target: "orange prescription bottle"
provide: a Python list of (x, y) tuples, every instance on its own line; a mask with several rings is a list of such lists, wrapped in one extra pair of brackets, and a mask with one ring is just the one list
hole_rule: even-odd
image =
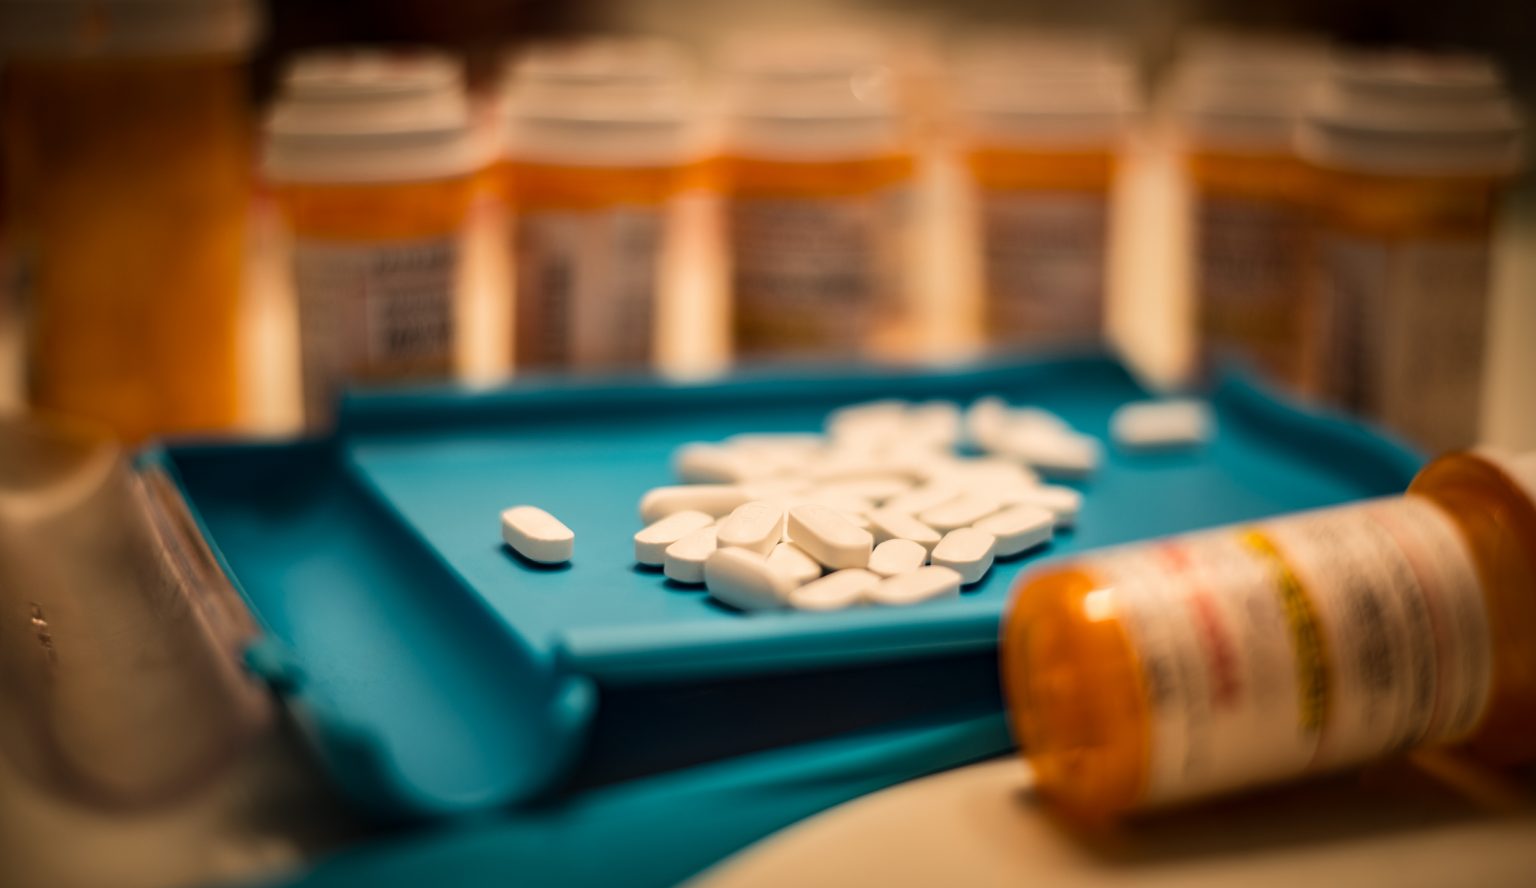
[(986, 338), (1003, 345), (1099, 342), (1104, 334), (1112, 188), (1123, 131), (1135, 104), (1130, 67), (1095, 44), (1081, 45), (1061, 38), (1038, 46), (1032, 41), (1004, 54), (1000, 45), (970, 57), (959, 88), (966, 129), (965, 159), (975, 191), (983, 274), (983, 321)]
[(1042, 792), (1069, 812), (1090, 822), (1360, 763), (1417, 747), (1459, 745), (1494, 764), (1536, 758), (1536, 554), (1536, 452), (1519, 455), (1490, 451), (1446, 455), (1427, 466), (1402, 495), (1106, 550), (1027, 575), (1019, 582), (1001, 635), (1002, 673), (1014, 729)]
[(718, 171), (725, 192), (734, 346), (740, 358), (842, 358), (900, 347), (909, 310), (902, 272), (908, 227), (907, 206), (915, 172), (914, 158), (889, 90), (888, 69), (862, 60), (792, 54), (736, 74)]
[(1427, 448), (1437, 450), (1468, 445), (1478, 438), (1486, 347), (1493, 229), (1500, 196), (1520, 163), (1520, 122), (1493, 66), (1478, 57), (1390, 55), (1348, 57), (1340, 61), (1310, 107), (1299, 134), (1300, 148), (1325, 186), (1319, 190), (1320, 227), (1314, 286), (1319, 308), (1316, 335), (1324, 345), (1317, 359), (1324, 394), (1338, 405), (1379, 420)]
[(0, 1), (0, 149), (7, 191), (5, 224), (30, 315), (28, 377), (31, 401), (38, 407), (90, 417), (132, 442), (152, 435), (227, 428), (240, 420), (237, 325), (250, 197), (250, 137), (245, 91), (246, 55), (258, 32), (260, 6), (253, 0), (132, 0), (32, 2)]
[(305, 415), (309, 425), (327, 425), (339, 389), (349, 383), (449, 377), (455, 369), (456, 335), (455, 317), (464, 235), (475, 192), (475, 169), (480, 153), (472, 137), (459, 65), (439, 55), (349, 51), (320, 53), (298, 60), (287, 74), (284, 92), (268, 119), (265, 168), (291, 236)]
[(664, 42), (643, 40), (592, 40), (530, 53), (513, 68), (503, 169), (504, 191), (511, 213), (510, 261), (514, 282), (513, 360), (518, 369), (598, 370), (648, 367), (655, 359), (662, 261), (672, 227), (675, 197), (696, 175), (694, 131), (684, 63)]
[(1314, 213), (1312, 172), (1295, 153), (1293, 131), (1303, 103), (1321, 75), (1325, 57), (1323, 45), (1297, 37), (1215, 34), (1193, 40), (1172, 82), (1172, 108), (1190, 187), (1194, 218), (1193, 295), (1201, 363), (1209, 370), (1224, 364), (1240, 364), (1296, 391), (1310, 393), (1317, 387), (1312, 375), (1311, 303), (1306, 299), (1310, 227)]

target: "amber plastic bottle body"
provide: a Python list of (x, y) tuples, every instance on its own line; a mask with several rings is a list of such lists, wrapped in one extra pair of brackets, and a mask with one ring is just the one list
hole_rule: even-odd
[(513, 359), (517, 369), (604, 369), (644, 367), (654, 362), (661, 258), (667, 233), (669, 203), (695, 172), (683, 165), (625, 167), (562, 164), (513, 159), (502, 166), (506, 200), (512, 214), (511, 265), (516, 283)]
[(131, 442), (153, 435), (228, 427), (239, 420), (237, 326), (250, 189), (250, 147), (243, 62), (224, 55), (159, 59), (7, 60), (0, 92), (0, 146), (9, 196), (8, 222), (28, 271), (32, 320), (29, 365), (30, 394), (36, 406), (102, 421)]
[(980, 147), (969, 152), (965, 159), (977, 191), (984, 279), (983, 320), (985, 334), (994, 344), (1026, 344), (1099, 341), (1103, 334), (1105, 316), (1110, 195), (1115, 168), (1114, 155), (1106, 149), (1059, 150), (1012, 147)]
[[(1079, 562), (1025, 576), (1018, 587), (1002, 633), (1002, 672), (1015, 734), (1032, 765), (1041, 791), (1073, 816), (1099, 823), (1147, 807), (1154, 739), (1148, 674), (1130, 625), (1099, 594), (1111, 585), (1090, 556)], [(1415, 480), (1406, 498), (1430, 502), (1456, 527), (1475, 568), (1487, 619), (1491, 683), (1476, 727), (1457, 741), (1490, 760), (1508, 763), (1536, 758), (1536, 650), (1529, 641), (1536, 636), (1536, 501), (1496, 464), (1474, 455), (1453, 455), (1434, 462)], [(1301, 767), (1273, 779), (1303, 776), (1309, 769)]]
[(1484, 175), (1432, 176), (1387, 175), (1318, 168), (1321, 219), (1313, 281), (1308, 284), (1318, 303), (1313, 335), (1321, 344), (1314, 358), (1322, 394), (1338, 406), (1380, 420), (1425, 447), (1440, 450), (1468, 445), (1477, 439), (1491, 264), (1493, 228), (1502, 179)]
[(1320, 348), (1308, 278), (1315, 175), (1307, 165), (1290, 153), (1278, 150), (1245, 152), (1198, 148), (1186, 157), (1194, 198), (1196, 249), (1194, 268), (1197, 328), (1202, 362), (1208, 369), (1224, 362), (1238, 362), (1293, 390), (1310, 394), (1316, 390), (1315, 357)]
[[(422, 181), (343, 183), (282, 182), (273, 188), (292, 237), (295, 260), (306, 417), (310, 425), (325, 424), (339, 387), (347, 382), (379, 382), (452, 376), (455, 364), (455, 308), (463, 234), (474, 195), (475, 178), (468, 175)], [(388, 290), (403, 307), (399, 318), (380, 317), (378, 302)], [(390, 268), (390, 257), (410, 268)]]
[(851, 354), (877, 353), (896, 344), (903, 335), (907, 312), (901, 281), (901, 250), (905, 227), (903, 203), (915, 169), (912, 157), (901, 152), (844, 160), (788, 159), (736, 156), (723, 158), (715, 165), (726, 190), (734, 339), (737, 355), (749, 358), (794, 357), (845, 358)]

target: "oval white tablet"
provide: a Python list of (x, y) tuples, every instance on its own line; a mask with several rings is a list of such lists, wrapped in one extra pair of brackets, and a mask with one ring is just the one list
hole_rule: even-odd
[(999, 510), (1002, 504), (996, 499), (985, 494), (967, 493), (957, 499), (925, 510), (917, 515), (918, 520), (942, 533), (970, 525), (984, 517)]
[(716, 520), (705, 513), (694, 511), (676, 512), (652, 524), (634, 534), (635, 559), (640, 565), (661, 566), (664, 562), (666, 549), (689, 533), (711, 526)]
[(1041, 485), (1036, 487), (1015, 489), (1004, 493), (1002, 497), (1007, 505), (1030, 505), (1037, 506), (1053, 513), (1057, 527), (1068, 527), (1075, 524), (1082, 504), (1082, 494), (1072, 488), (1056, 485)]
[(867, 570), (854, 568), (836, 571), (790, 592), (788, 598), (790, 606), (799, 610), (820, 611), (839, 610), (861, 604), (880, 582), (880, 577)]
[(1057, 431), (1046, 428), (1029, 428), (1009, 434), (1000, 451), (1023, 461), (1048, 477), (1083, 478), (1096, 470), (1101, 458), (1102, 447), (1095, 438), (1074, 432)]
[(791, 592), (797, 587), (793, 580), (769, 566), (765, 557), (745, 548), (718, 548), (710, 554), (704, 565), (704, 582), (711, 596), (722, 602), (742, 610), (751, 611), (784, 607)]
[(711, 525), (685, 535), (665, 549), (663, 564), (664, 572), (667, 577), (680, 583), (697, 584), (704, 581), (704, 565), (709, 556), (718, 548), (715, 526)]
[(915, 515), (928, 509), (958, 499), (965, 491), (958, 485), (942, 481), (927, 484), (897, 496), (884, 503), (883, 509)]
[(574, 533), (565, 525), (547, 512), (534, 506), (522, 505), (501, 512), (502, 535), (505, 542), (519, 554), (531, 561), (546, 564), (557, 564), (569, 561), (573, 556)]
[(906, 513), (889, 509), (879, 509), (869, 513), (867, 517), (877, 545), (895, 539), (909, 540), (921, 546), (928, 552), (940, 541), (942, 534)]
[(733, 485), (698, 484), (658, 487), (647, 492), (640, 501), (640, 514), (642, 522), (648, 525), (678, 511), (699, 511), (716, 518), (723, 517), (752, 498), (741, 487)]
[(770, 567), (790, 577), (799, 585), (803, 585), (819, 578), (822, 574), (822, 566), (792, 542), (781, 542), (772, 549), (767, 558)]
[(974, 524), (975, 529), (991, 535), (995, 538), (994, 556), (1009, 557), (1045, 544), (1052, 538), (1054, 523), (1054, 513), (1036, 506), (1025, 505), (1011, 507), (982, 519)]
[(888, 577), (910, 572), (923, 566), (928, 557), (928, 550), (914, 541), (903, 539), (891, 539), (877, 545), (871, 553), (868, 566), (869, 571), (882, 577)]
[(1146, 450), (1196, 446), (1210, 439), (1213, 423), (1210, 408), (1203, 402), (1185, 399), (1129, 403), (1116, 410), (1110, 420), (1111, 438), (1121, 447), (1131, 450)]
[(992, 535), (973, 528), (963, 527), (949, 532), (932, 551), (931, 560), (934, 565), (951, 568), (960, 575), (962, 584), (969, 585), (980, 581), (991, 568), (994, 558), (995, 539)]
[(719, 545), (745, 548), (766, 556), (783, 538), (787, 513), (782, 505), (766, 501), (753, 501), (740, 506), (719, 522), (717, 537)]
[(873, 547), (873, 538), (870, 532), (859, 527), (833, 509), (808, 503), (791, 509), (788, 518), (788, 535), (797, 545), (821, 564), (833, 570), (866, 566)]
[(952, 598), (958, 596), (961, 583), (961, 575), (948, 567), (931, 566), (883, 580), (867, 597), (869, 603), (886, 606), (905, 606), (943, 598)]
[(705, 443), (690, 443), (678, 448), (673, 455), (673, 469), (679, 480), (688, 484), (711, 483), (737, 483), (771, 473), (771, 463), (753, 458), (748, 454), (715, 444)]

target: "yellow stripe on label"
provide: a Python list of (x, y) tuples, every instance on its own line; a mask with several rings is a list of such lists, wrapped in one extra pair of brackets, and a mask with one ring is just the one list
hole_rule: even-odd
[(1323, 640), (1316, 611), (1303, 586), (1271, 539), (1258, 530), (1250, 529), (1240, 535), (1245, 546), (1265, 560), (1274, 572), (1295, 656), (1300, 728), (1311, 735), (1320, 733), (1324, 725), (1330, 691), (1330, 683)]

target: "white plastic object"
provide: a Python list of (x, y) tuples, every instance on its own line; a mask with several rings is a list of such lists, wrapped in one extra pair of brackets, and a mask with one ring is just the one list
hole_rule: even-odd
[(705, 562), (703, 572), (704, 582), (711, 596), (724, 603), (745, 611), (752, 611), (781, 608), (787, 604), (790, 593), (797, 588), (794, 581), (769, 565), (765, 557), (746, 549), (732, 547), (714, 549)]
[(821, 505), (809, 504), (790, 509), (788, 520), (788, 535), (799, 547), (825, 567), (834, 570), (866, 566), (873, 547), (873, 538), (870, 532), (859, 527), (837, 511)]
[(535, 506), (523, 505), (510, 508), (501, 513), (502, 536), (507, 545), (528, 560), (543, 564), (558, 564), (567, 562), (572, 558), (574, 546), (574, 532), (549, 513)]
[(958, 572), (946, 566), (929, 566), (883, 580), (866, 598), (872, 604), (887, 606), (907, 606), (943, 598), (953, 598), (959, 595), (962, 578)]
[(943, 535), (909, 514), (891, 509), (878, 509), (867, 514), (876, 543), (880, 544), (893, 539), (901, 539), (913, 542), (923, 547), (925, 551), (930, 551), (940, 540)]
[(702, 512), (716, 518), (723, 517), (752, 499), (747, 490), (735, 485), (700, 485), (669, 486), (654, 488), (643, 496), (640, 503), (640, 516), (643, 523), (650, 524), (676, 512), (689, 510)]
[(1111, 415), (1110, 426), (1111, 437), (1119, 447), (1131, 450), (1151, 450), (1197, 446), (1209, 440), (1212, 434), (1213, 420), (1209, 406), (1201, 401), (1184, 399), (1129, 403), (1122, 406)]
[(925, 510), (917, 515), (918, 520), (941, 533), (968, 526), (998, 510), (1002, 504), (995, 498), (984, 494), (967, 493), (957, 499)]
[(690, 533), (713, 525), (716, 519), (704, 513), (695, 511), (684, 511), (674, 513), (646, 527), (634, 535), (635, 559), (637, 563), (650, 566), (660, 566), (664, 564), (667, 548)]
[(783, 505), (767, 501), (755, 501), (744, 504), (732, 511), (730, 515), (720, 521), (717, 531), (718, 545), (746, 548), (766, 557), (784, 537), (786, 514)]
[(792, 542), (781, 542), (773, 548), (767, 557), (768, 564), (774, 569), (786, 575), (800, 585), (808, 583), (822, 576), (822, 566)]
[(917, 542), (900, 538), (888, 540), (876, 546), (869, 559), (868, 570), (882, 577), (888, 577), (910, 572), (922, 567), (928, 559), (928, 550)]
[(992, 535), (995, 539), (994, 555), (1000, 557), (1009, 557), (1043, 545), (1051, 540), (1055, 521), (1053, 513), (1039, 506), (1022, 505), (1011, 507), (975, 522), (974, 529)]
[(667, 547), (664, 554), (663, 567), (665, 576), (680, 583), (697, 584), (704, 581), (704, 565), (708, 558), (718, 547), (716, 526), (712, 525), (689, 533)]
[(873, 592), (882, 578), (868, 570), (852, 568), (834, 572), (791, 591), (788, 596), (789, 605), (798, 610), (821, 611), (839, 610), (860, 604)]
[(962, 527), (948, 533), (933, 550), (931, 557), (933, 565), (951, 568), (960, 575), (962, 584), (970, 585), (983, 579), (993, 564), (996, 539), (993, 535), (970, 527)]

